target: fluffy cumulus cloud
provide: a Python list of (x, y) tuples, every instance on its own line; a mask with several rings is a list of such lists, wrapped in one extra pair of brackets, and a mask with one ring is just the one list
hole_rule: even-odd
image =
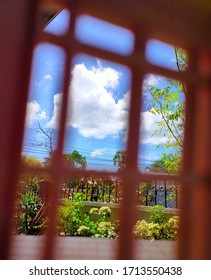
[[(85, 137), (93, 137), (98, 139), (102, 139), (110, 135), (116, 136), (127, 127), (127, 122), (129, 93), (126, 93), (123, 97), (116, 102), (114, 94), (117, 89), (118, 92), (119, 80), (121, 74), (114, 69), (109, 67), (102, 67), (99, 63), (97, 67), (93, 67), (89, 69), (83, 64), (77, 64), (72, 71), (72, 81), (70, 89), (69, 108), (68, 119), (67, 126), (77, 128), (80, 133)], [(48, 124), (51, 128), (56, 128), (58, 124), (59, 110), (62, 98), (62, 93), (59, 93), (54, 96), (54, 108), (52, 117)]]
[(60, 111), (62, 99), (62, 93), (58, 93), (54, 95), (53, 102), (53, 111), (52, 116), (51, 118), (47, 124), (47, 126), (52, 128), (55, 129), (58, 127), (59, 121)]
[[(69, 108), (67, 126), (76, 128), (84, 137), (93, 137), (97, 139), (102, 139), (111, 135), (115, 137), (124, 132), (127, 134), (127, 124), (129, 104), (130, 93), (128, 92), (123, 95), (117, 102), (114, 95), (118, 90), (120, 73), (109, 67), (103, 67), (99, 62), (97, 67), (88, 68), (83, 64), (75, 65), (72, 72), (72, 81), (69, 94)], [(156, 122), (162, 121), (160, 115), (154, 115), (148, 111), (141, 113), (141, 133), (142, 137), (141, 142), (143, 144), (151, 144), (155, 145), (167, 142), (167, 136), (152, 136), (152, 134), (157, 128)], [(54, 97), (54, 107), (52, 116), (47, 125), (52, 128), (57, 128), (62, 98), (62, 93), (57, 93)], [(148, 75), (145, 80), (145, 84), (157, 84), (162, 77), (152, 75)], [(91, 156), (95, 157), (98, 155), (102, 155), (103, 150), (94, 150)]]
[(26, 126), (28, 127), (32, 127), (35, 122), (38, 121), (45, 119), (46, 119), (46, 112), (42, 110), (40, 105), (37, 101), (27, 102), (26, 120)]
[(158, 122), (162, 121), (161, 116), (162, 115), (155, 115), (150, 112), (146, 111), (141, 113), (141, 138), (140, 142), (143, 144), (150, 144), (154, 145), (163, 144), (167, 142), (167, 138), (169, 134), (167, 131), (165, 134), (165, 136), (161, 134), (161, 135), (152, 135), (153, 132), (158, 129), (157, 125), (157, 121)]
[(159, 83), (160, 82), (165, 80), (166, 79), (158, 75), (151, 74), (147, 74), (144, 78), (143, 83), (143, 91), (145, 98), (148, 94), (148, 91), (147, 90), (149, 86), (157, 86)]

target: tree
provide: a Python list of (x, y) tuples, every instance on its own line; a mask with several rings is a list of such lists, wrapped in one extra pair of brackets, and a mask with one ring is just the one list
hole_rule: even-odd
[[(55, 149), (55, 141), (54, 136), (55, 138), (55, 132), (54, 130), (49, 128), (45, 129), (41, 126), (39, 122), (36, 128), (34, 129), (37, 134), (38, 132), (41, 138), (41, 139), (34, 138), (33, 146), (40, 147), (44, 147), (49, 155), (45, 158), (44, 164), (46, 165), (50, 165), (54, 157), (56, 152)], [(73, 152), (71, 153), (64, 153), (63, 155), (63, 159), (65, 163), (70, 165), (74, 168), (86, 169), (87, 164), (86, 159), (86, 157), (82, 156), (77, 150), (73, 150)]]
[(118, 170), (120, 170), (124, 168), (126, 163), (126, 151), (122, 150), (118, 150), (118, 152), (117, 150), (113, 158), (113, 164), (116, 166), (118, 166)]
[[(157, 124), (157, 128), (152, 135), (162, 135), (167, 137), (167, 142), (161, 147), (168, 148), (174, 148), (175, 152), (166, 153), (166, 152), (162, 154), (161, 160), (167, 172), (172, 173), (178, 172), (180, 168), (181, 164), (181, 158), (183, 147), (183, 136), (184, 122), (185, 118), (184, 113), (185, 100), (182, 101), (181, 94), (186, 94), (186, 87), (184, 83), (168, 79), (168, 85), (163, 88), (149, 85), (148, 87), (148, 91), (151, 97), (151, 104), (148, 109), (148, 111), (155, 115), (159, 115), (161, 119)], [(175, 63), (178, 71), (183, 72), (187, 67), (187, 55), (184, 50), (174, 47), (175, 59)]]
[(75, 150), (71, 153), (65, 154), (63, 154), (63, 158), (66, 163), (71, 165), (73, 168), (86, 169), (87, 164), (86, 159), (86, 157), (81, 155), (77, 150)]
[(152, 135), (162, 135), (167, 136), (167, 142), (163, 145), (166, 147), (171, 147), (178, 148), (182, 149), (183, 145), (183, 136), (184, 114), (184, 103), (180, 99), (180, 95), (179, 97), (180, 92), (178, 89), (172, 90), (173, 84), (171, 86), (169, 85), (164, 88), (160, 88), (155, 86), (149, 86), (148, 90), (149, 90), (152, 98), (151, 105), (148, 109), (152, 114), (161, 116), (161, 121), (157, 122), (157, 126), (158, 128), (154, 131)]
[(38, 123), (36, 128), (34, 128), (35, 133), (40, 135), (41, 139), (34, 138), (33, 146), (40, 147), (44, 147), (50, 156), (53, 153), (55, 144), (54, 135), (55, 137), (55, 131), (53, 129), (49, 128), (45, 129), (41, 126), (39, 122)]
[[(38, 183), (42, 178), (42, 176), (38, 174), (34, 174), (30, 173), (31, 174), (25, 174), (21, 176), (20, 181), (20, 188), (21, 186), (20, 192), (25, 193), (30, 193), (30, 192), (38, 194), (37, 193), (39, 192), (39, 188)], [(36, 158), (24, 155), (22, 155), (22, 160), (25, 165), (34, 166), (40, 166), (42, 165), (40, 161)]]
[(37, 158), (24, 155), (22, 155), (22, 159), (24, 163), (30, 166), (41, 166), (41, 161), (38, 159)]
[(163, 158), (162, 158), (158, 160), (157, 160), (151, 164), (146, 168), (146, 171), (158, 173), (166, 173), (167, 171)]
[[(67, 166), (71, 166), (73, 168), (86, 169), (87, 165), (86, 157), (81, 155), (77, 150), (73, 150), (72, 153), (64, 153), (62, 156), (64, 162)], [(53, 160), (55, 156), (56, 151), (53, 151), (45, 160), (45, 165), (50, 165)]]

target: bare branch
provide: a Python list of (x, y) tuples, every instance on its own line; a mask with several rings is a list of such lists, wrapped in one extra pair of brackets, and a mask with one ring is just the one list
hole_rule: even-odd
[(46, 129), (42, 128), (39, 122), (38, 121), (38, 125), (36, 129), (35, 127), (34, 130), (35, 132), (40, 134), (43, 139), (43, 141), (38, 141), (35, 137), (34, 140), (33, 146), (42, 147), (46, 147), (44, 148), (48, 149), (48, 153), (50, 154), (54, 151), (53, 146), (53, 130), (51, 129)]

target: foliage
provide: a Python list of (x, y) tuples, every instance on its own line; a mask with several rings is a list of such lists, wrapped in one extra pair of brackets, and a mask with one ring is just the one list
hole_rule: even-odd
[(116, 228), (114, 224), (108, 221), (111, 211), (109, 207), (101, 207), (100, 209), (96, 208), (91, 208), (89, 213), (82, 214), (83, 203), (80, 201), (70, 201), (66, 198), (63, 205), (59, 207), (58, 216), (58, 229), (61, 234), (62, 231), (65, 235), (76, 236), (86, 236), (102, 238), (113, 238), (117, 236), (115, 229)]
[[(45, 177), (42, 175), (40, 175), (36, 173), (26, 173), (21, 176), (19, 182), (19, 196), (23, 195), (24, 194), (38, 195), (39, 193), (39, 182)], [(22, 155), (22, 160), (24, 164), (31, 166), (37, 167), (41, 166), (41, 162), (36, 158), (32, 157), (29, 157), (25, 155)]]
[(59, 206), (58, 211), (58, 230), (64, 232), (65, 235), (76, 235), (76, 233), (78, 229), (82, 224), (82, 218), (81, 211), (83, 207), (83, 203), (79, 201), (73, 201), (75, 202), (70, 201), (67, 199), (65, 199), (62, 206)]
[(149, 218), (153, 223), (157, 223), (160, 224), (166, 221), (165, 213), (164, 212), (164, 208), (165, 210), (164, 206), (160, 205), (156, 205), (152, 207), (151, 206), (148, 210), (149, 215), (150, 214)]
[(175, 216), (171, 218), (167, 221), (167, 220), (162, 210), (162, 207), (157, 207), (153, 206), (149, 211), (151, 215), (150, 216), (151, 224), (144, 220), (138, 221), (134, 227), (133, 232), (135, 236), (136, 237), (140, 239), (155, 239), (176, 240), (177, 238), (178, 229), (179, 225), (179, 217)]
[(153, 172), (157, 173), (158, 172), (166, 173), (167, 171), (166, 165), (163, 158), (162, 158), (158, 160), (157, 160), (151, 164), (146, 168), (146, 171)]
[(86, 157), (82, 156), (77, 150), (73, 150), (73, 152), (72, 153), (64, 154), (63, 153), (63, 158), (66, 164), (70, 164), (73, 168), (86, 169), (87, 164), (86, 159)]
[(25, 233), (25, 234), (29, 233), (35, 235), (35, 234), (39, 234), (40, 230), (44, 227), (45, 223), (46, 222), (44, 218), (38, 220), (34, 223), (32, 227), (31, 226), (32, 223), (35, 217), (42, 205), (42, 202), (40, 198), (31, 194), (25, 194), (23, 195), (22, 195), (17, 203), (16, 208), (17, 206), (17, 213), (15, 218), (16, 227), (16, 231), (18, 234)]
[[(16, 233), (21, 234), (39, 234), (41, 229), (45, 226), (46, 221), (43, 217), (33, 221), (37, 214), (43, 203), (43, 202), (40, 196), (40, 188), (39, 184), (45, 177), (36, 173), (25, 173), (20, 177), (19, 182), (18, 194), (17, 195), (18, 199), (16, 203), (15, 227)], [(41, 162), (36, 158), (23, 155), (22, 154), (22, 160), (25, 165), (34, 166), (41, 166)]]
[(151, 104), (148, 109), (150, 113), (161, 116), (161, 121), (157, 122), (157, 128), (152, 135), (163, 135), (167, 136), (167, 141), (164, 145), (164, 147), (182, 148), (183, 138), (184, 104), (180, 99), (180, 93), (181, 93), (179, 89), (174, 89), (174, 85), (168, 85), (162, 89), (156, 86), (148, 86), (148, 90), (151, 96)]
[(84, 223), (84, 224), (88, 229), (89, 227), (89, 232), (90, 236), (98, 238), (113, 238), (117, 237), (117, 233), (116, 231), (117, 227), (118, 226), (113, 223), (112, 223), (108, 220), (110, 216), (111, 212), (110, 208), (106, 206), (104, 206), (100, 208), (91, 208), (89, 214), (85, 214)]
[(106, 217), (110, 217), (111, 211), (111, 210), (108, 206), (104, 206), (100, 208), (98, 214), (101, 215), (105, 216)]
[(110, 222), (103, 221), (99, 223), (97, 229), (97, 233), (96, 231), (95, 237), (102, 238), (113, 238), (117, 237), (116, 229), (115, 225)]
[[(86, 157), (81, 155), (77, 150), (73, 150), (72, 153), (65, 153), (62, 155), (63, 161), (65, 165), (70, 166), (73, 168), (84, 169), (86, 169), (87, 164), (86, 159)], [(50, 151), (49, 155), (50, 156), (45, 159), (45, 165), (50, 165), (54, 159), (56, 155), (56, 150), (55, 150), (51, 152)]]
[(120, 150), (116, 151), (116, 152), (113, 158), (113, 164), (116, 166), (118, 166), (118, 170), (120, 170), (124, 168), (126, 163), (126, 151)]
[(37, 158), (24, 155), (22, 155), (22, 159), (24, 163), (30, 166), (41, 166), (41, 164), (40, 160), (37, 159)]
[(166, 152), (162, 153), (161, 160), (162, 160), (167, 172), (170, 173), (178, 173), (180, 170), (181, 166), (181, 162), (182, 158), (181, 151), (178, 151), (178, 153), (173, 153), (171, 152), (167, 154)]
[[(184, 121), (185, 119), (184, 114), (184, 110), (185, 102), (181, 96), (182, 92), (185, 96), (186, 91), (186, 87), (184, 83), (173, 80), (168, 80), (168, 85), (162, 88), (157, 86), (148, 85), (148, 91), (151, 97), (151, 103), (149, 107), (148, 106), (148, 111), (155, 115), (159, 116), (161, 119), (157, 124), (157, 129), (152, 133), (152, 137), (154, 135), (160, 136), (161, 135), (167, 137), (167, 142), (161, 147), (166, 148), (173, 148), (176, 152), (165, 153), (163, 154), (160, 162), (164, 165), (164, 169), (161, 167), (162, 171), (166, 171), (169, 173), (176, 173), (180, 170), (181, 162), (181, 157), (183, 146), (183, 137)], [(179, 48), (174, 47), (175, 57), (175, 64), (178, 71), (180, 72), (184, 71), (187, 67), (188, 63), (187, 55), (185, 51)]]

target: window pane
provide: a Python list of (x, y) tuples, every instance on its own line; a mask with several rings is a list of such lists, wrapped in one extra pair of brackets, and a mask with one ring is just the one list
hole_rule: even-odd
[(123, 28), (103, 21), (89, 16), (82, 16), (77, 20), (76, 29), (76, 35), (79, 40), (84, 43), (105, 49), (111, 51), (125, 55), (132, 53), (134, 42), (134, 36), (132, 32), (128, 30)]

